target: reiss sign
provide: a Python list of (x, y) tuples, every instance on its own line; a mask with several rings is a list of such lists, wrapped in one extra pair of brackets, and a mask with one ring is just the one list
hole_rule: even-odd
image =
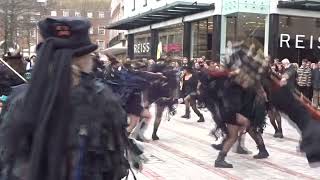
[[(289, 40), (290, 42), (291, 38), (289, 34), (280, 34), (280, 45), (281, 49), (283, 47), (291, 48), (291, 46), (292, 46), (297, 49), (307, 49), (305, 48), (312, 49), (316, 48), (320, 49), (320, 37), (315, 37), (311, 35), (309, 38), (310, 39), (306, 39), (307, 36), (305, 35), (295, 35), (295, 41), (294, 46), (292, 45), (290, 45)], [(307, 40), (309, 40), (309, 43), (306, 43)]]

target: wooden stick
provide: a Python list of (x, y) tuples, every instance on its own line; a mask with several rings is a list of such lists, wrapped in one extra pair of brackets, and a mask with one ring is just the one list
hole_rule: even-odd
[(1, 58), (0, 57), (0, 61), (7, 67), (12, 71), (21, 79), (26, 83), (28, 83), (28, 81), (15, 70)]

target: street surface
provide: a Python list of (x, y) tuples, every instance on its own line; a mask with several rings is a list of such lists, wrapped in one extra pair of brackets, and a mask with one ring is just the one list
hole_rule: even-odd
[[(136, 176), (138, 180), (222, 180), (226, 179), (235, 180), (279, 180), (283, 179), (288, 180), (320, 180), (320, 168), (310, 168), (303, 154), (297, 151), (299, 136), (298, 132), (285, 119), (283, 122), (284, 139), (275, 139), (273, 136), (274, 131), (269, 122), (264, 134), (265, 143), (270, 155), (269, 159), (259, 160), (253, 160), (252, 155), (257, 153), (258, 151), (252, 139), (247, 134), (245, 142), (246, 148), (253, 152), (253, 154), (247, 155), (241, 155), (230, 152), (226, 160), (234, 165), (234, 169), (220, 169), (214, 167), (214, 162), (219, 152), (211, 148), (210, 144), (219, 142), (209, 135), (209, 132), (214, 126), (209, 112), (202, 110), (205, 116), (206, 123), (197, 123), (198, 117), (193, 113), (190, 120), (180, 118), (184, 111), (184, 105), (179, 105), (178, 111), (177, 115), (172, 118), (168, 122), (165, 114), (158, 134), (161, 140), (144, 143), (145, 147), (145, 154), (149, 161), (144, 164), (144, 169), (140, 172), (136, 172)], [(153, 121), (146, 132), (146, 138), (151, 138)], [(132, 176), (130, 176), (129, 180), (133, 180)]]

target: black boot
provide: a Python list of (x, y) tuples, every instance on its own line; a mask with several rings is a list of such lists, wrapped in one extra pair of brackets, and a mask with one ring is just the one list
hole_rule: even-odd
[(216, 160), (215, 161), (215, 167), (220, 168), (233, 168), (233, 165), (228, 163), (225, 161), (226, 153), (220, 152)]
[(238, 145), (235, 152), (239, 154), (250, 154), (250, 151), (249, 151), (245, 148), (240, 145)]
[(203, 115), (200, 115), (200, 119), (196, 122), (205, 122), (204, 117)]
[(190, 118), (190, 110), (186, 110), (185, 116), (184, 114), (181, 118), (191, 119)]
[(258, 145), (259, 153), (256, 155), (252, 157), (255, 159), (264, 159), (268, 157), (269, 155), (269, 154), (266, 149), (265, 146), (266, 145)]
[(244, 146), (244, 140), (243, 138), (245, 137), (241, 136), (238, 138), (237, 145), (234, 152), (238, 154), (250, 154), (251, 152), (247, 150)]
[(155, 120), (154, 125), (152, 136), (152, 140), (155, 140), (153, 141), (158, 140), (159, 140), (159, 136), (158, 138), (157, 133), (160, 123), (161, 122), (156, 121)]
[(223, 147), (223, 143), (219, 144), (212, 144), (211, 146), (215, 149), (221, 151)]
[(284, 138), (282, 131), (282, 129), (281, 129), (277, 131), (276, 131), (274, 135), (275, 138)]
[(153, 133), (152, 135), (152, 139), (155, 141), (160, 139), (159, 138), (156, 133)]

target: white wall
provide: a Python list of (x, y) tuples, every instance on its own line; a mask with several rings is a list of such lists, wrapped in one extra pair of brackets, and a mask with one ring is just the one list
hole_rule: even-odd
[[(172, 3), (180, 1), (181, 2), (189, 2), (193, 3), (194, 2), (210, 4), (215, 2), (216, 1), (222, 1), (220, 0), (159, 0), (161, 1), (153, 0), (147, 0), (147, 6), (144, 7), (145, 1), (145, 0), (124, 0), (124, 8), (125, 6), (124, 14), (124, 18), (132, 17), (133, 16), (149, 11), (153, 9), (158, 9), (156, 8), (162, 7), (168, 4), (172, 4)], [(134, 1), (135, 1), (135, 10), (133, 10), (134, 5)]]

